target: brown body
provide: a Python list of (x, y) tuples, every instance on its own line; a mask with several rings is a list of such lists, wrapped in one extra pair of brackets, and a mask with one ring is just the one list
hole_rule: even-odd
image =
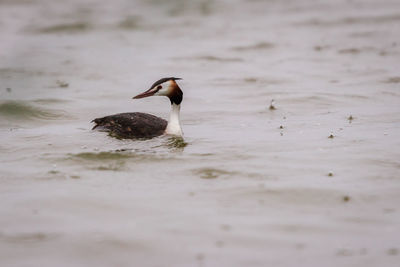
[(134, 113), (122, 113), (94, 119), (93, 121), (96, 125), (91, 130), (98, 129), (103, 130), (109, 132), (109, 135), (121, 139), (141, 139), (152, 138), (164, 134), (165, 130), (167, 126), (167, 121), (163, 119), (153, 115), (145, 113), (136, 112)]

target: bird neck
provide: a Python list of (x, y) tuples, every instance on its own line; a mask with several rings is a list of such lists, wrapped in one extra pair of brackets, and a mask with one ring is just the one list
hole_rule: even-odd
[(169, 119), (167, 127), (165, 131), (166, 133), (167, 134), (179, 136), (183, 136), (183, 135), (180, 123), (180, 104), (171, 103), (171, 110)]

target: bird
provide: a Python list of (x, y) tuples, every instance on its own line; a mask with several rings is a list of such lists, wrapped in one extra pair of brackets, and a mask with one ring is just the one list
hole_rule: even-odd
[(182, 78), (170, 77), (162, 78), (153, 83), (150, 88), (146, 91), (133, 97), (133, 99), (139, 99), (152, 96), (165, 96), (169, 98), (171, 105), (169, 120), (167, 121), (151, 114), (139, 112), (123, 113), (116, 114), (94, 119), (91, 122), (95, 124), (92, 130), (96, 129), (108, 132), (110, 136), (120, 139), (149, 139), (166, 134), (178, 137), (183, 137), (183, 134), (180, 121), (180, 109), (183, 98), (183, 93), (176, 81), (178, 80), (182, 80)]

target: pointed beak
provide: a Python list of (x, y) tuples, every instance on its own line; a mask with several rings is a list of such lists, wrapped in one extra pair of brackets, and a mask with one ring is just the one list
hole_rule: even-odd
[(152, 96), (158, 91), (154, 90), (149, 89), (149, 90), (146, 91), (140, 94), (135, 96), (135, 97), (132, 98), (134, 99), (138, 99), (147, 97)]

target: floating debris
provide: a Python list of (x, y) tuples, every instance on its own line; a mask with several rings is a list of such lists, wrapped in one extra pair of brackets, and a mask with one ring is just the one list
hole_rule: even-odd
[(351, 114), (347, 119), (348, 119), (349, 123), (351, 123), (354, 118)]
[(244, 81), (249, 83), (253, 83), (257, 82), (257, 78), (253, 77), (247, 77), (249, 78), (245, 78)]
[(284, 129), (284, 126), (282, 125), (280, 125), (279, 129)]
[(351, 256), (355, 253), (352, 250), (343, 248), (344, 249), (339, 249), (337, 253), (338, 256)]
[(361, 52), (361, 50), (357, 48), (349, 48), (347, 49), (342, 49), (338, 51), (339, 53), (344, 54), (357, 54)]
[(319, 46), (314, 46), (314, 50), (317, 51), (321, 51), (322, 50), (322, 46), (321, 46), (317, 45)]
[(119, 27), (123, 29), (130, 30), (134, 30), (139, 28), (139, 24), (140, 18), (136, 16), (128, 16), (118, 24), (118, 28)]
[(386, 83), (400, 83), (400, 77), (398, 76), (394, 77), (390, 77), (386, 80), (382, 82)]
[(333, 175), (332, 171), (331, 173), (330, 171), (328, 174), (329, 177), (332, 177)]
[(59, 80), (56, 81), (56, 82), (59, 87), (61, 88), (65, 88), (69, 86), (69, 84), (67, 82)]
[(331, 133), (328, 137), (328, 138), (333, 139), (334, 137), (333, 133), (332, 135)]
[(217, 241), (215, 242), (217, 243), (215, 243), (217, 247), (221, 248), (222, 247), (223, 247), (225, 243), (223, 241), (219, 240)]
[(202, 253), (198, 253), (196, 256), (196, 259), (199, 261), (203, 261), (205, 257), (206, 256)]
[(350, 201), (350, 197), (346, 195), (347, 196), (343, 196), (343, 201), (346, 202)]
[(6, 88), (6, 91), (9, 93), (11, 93), (12, 89), (10, 88)]
[(319, 45), (317, 45), (312, 48), (316, 51), (321, 51), (326, 49), (330, 47), (326, 45), (325, 46)]
[(269, 108), (269, 110), (276, 110), (276, 108), (274, 104), (275, 104), (274, 98), (273, 100), (272, 98)]
[(399, 253), (399, 249), (395, 248), (391, 248), (387, 250), (387, 254), (390, 255), (394, 256), (392, 255), (398, 255)]

